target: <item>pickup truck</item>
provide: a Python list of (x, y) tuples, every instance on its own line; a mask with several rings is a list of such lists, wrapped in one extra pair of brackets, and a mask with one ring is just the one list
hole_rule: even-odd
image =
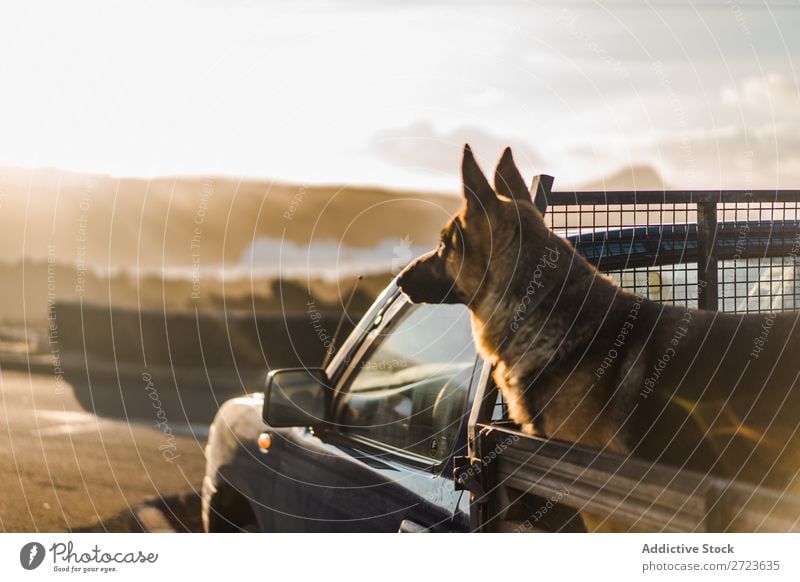
[[(458, 532), (481, 531), (586, 531), (580, 514), (588, 511), (628, 530), (665, 531), (784, 531), (797, 529), (800, 501), (791, 496), (736, 482), (521, 434), (506, 418), (503, 403), (492, 382), (490, 366), (475, 353), (467, 308), (462, 305), (412, 305), (393, 282), (380, 295), (324, 368), (279, 369), (269, 372), (264, 393), (251, 394), (224, 402), (211, 426), (206, 452), (207, 466), (202, 492), (202, 515), (205, 531), (311, 531)], [(590, 235), (575, 233), (568, 237), (589, 260), (621, 278), (644, 267), (697, 263), (696, 225), (614, 229)], [(766, 229), (763, 221), (746, 228), (754, 238), (763, 231), (778, 255), (787, 251), (778, 242), (794, 238), (798, 225), (784, 221)], [(742, 223), (717, 225), (718, 259), (732, 255)], [(697, 281), (682, 281), (684, 288)]]

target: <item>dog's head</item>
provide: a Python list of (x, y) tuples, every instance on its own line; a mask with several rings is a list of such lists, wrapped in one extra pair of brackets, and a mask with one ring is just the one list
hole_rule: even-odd
[(515, 164), (509, 147), (504, 152), (495, 171), (495, 189), (491, 187), (478, 165), (470, 148), (467, 144), (463, 152), (462, 173), (464, 205), (442, 230), (438, 248), (421, 257), (406, 267), (399, 277), (398, 284), (413, 302), (430, 303), (464, 303), (471, 307), (478, 305), (487, 294), (493, 294), (497, 300), (498, 288), (507, 290), (524, 247), (523, 240), (527, 246), (535, 245), (538, 239), (550, 237), (540, 213), (534, 207), (527, 187)]

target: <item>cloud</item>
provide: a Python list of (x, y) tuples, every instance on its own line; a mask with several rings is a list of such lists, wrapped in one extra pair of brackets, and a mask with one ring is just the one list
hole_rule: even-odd
[[(694, 127), (678, 134), (661, 135), (656, 144), (668, 173), (687, 178), (693, 183), (687, 186), (744, 188), (773, 187), (787, 188), (800, 186), (800, 122), (797, 114), (800, 109), (800, 85), (786, 74), (775, 71), (768, 71), (763, 74), (743, 76), (735, 85), (722, 86), (717, 103), (712, 103), (719, 111), (717, 125), (710, 127)], [(686, 183), (686, 179), (674, 182)]]
[(777, 72), (767, 72), (763, 76), (749, 75), (737, 86), (727, 86), (723, 88), (721, 95), (723, 104), (731, 107), (741, 107), (749, 113), (757, 112), (767, 114), (790, 114), (796, 117), (800, 99), (800, 88), (796, 82)]
[(370, 151), (388, 163), (401, 166), (408, 170), (449, 174), (457, 173), (462, 149), (465, 143), (469, 143), (488, 175), (493, 166), (506, 146), (511, 146), (514, 152), (515, 158), (521, 169), (532, 168), (541, 165), (541, 156), (527, 144), (510, 138), (501, 138), (478, 128), (466, 126), (458, 127), (449, 131), (439, 131), (428, 121), (419, 121), (403, 127), (384, 130), (375, 134), (368, 147)]
[[(786, 123), (777, 124), (768, 123), (744, 127), (740, 125), (709, 128), (695, 128), (685, 132), (663, 131), (644, 139), (631, 139), (628, 149), (636, 151), (636, 157), (619, 155), (622, 148), (610, 146), (606, 152), (600, 148), (586, 149), (577, 146), (566, 151), (565, 157), (578, 160), (580, 166), (596, 168), (594, 184), (602, 184), (604, 180), (616, 184), (620, 183), (618, 177), (628, 171), (630, 167), (642, 166), (649, 167), (662, 176), (669, 188), (679, 189), (754, 188), (797, 188), (800, 184), (800, 123)], [(625, 186), (645, 187), (646, 180), (636, 179)]]
[[(644, 115), (631, 113), (627, 126), (602, 131), (602, 127), (593, 127), (583, 134), (572, 136), (559, 151), (547, 151), (556, 166), (555, 174), (560, 183), (582, 184), (591, 179), (594, 183), (630, 166), (650, 166), (662, 176), (666, 184), (675, 189), (708, 188), (797, 188), (800, 184), (800, 88), (790, 75), (772, 70), (762, 74), (739, 75), (735, 83), (719, 83), (714, 91), (709, 91), (707, 100), (698, 100), (680, 84), (662, 87), (664, 94), (652, 93), (646, 95)], [(616, 102), (610, 111), (636, 111), (632, 103), (627, 109)], [(602, 112), (598, 109), (587, 113), (588, 120), (602, 118)], [(677, 78), (671, 70), (668, 79)]]

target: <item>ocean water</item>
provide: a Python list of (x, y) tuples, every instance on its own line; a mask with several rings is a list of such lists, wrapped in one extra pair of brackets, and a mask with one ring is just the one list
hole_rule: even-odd
[(308, 277), (333, 281), (343, 277), (384, 273), (397, 274), (409, 263), (417, 257), (431, 250), (431, 247), (416, 245), (408, 238), (385, 239), (374, 247), (359, 247), (344, 245), (332, 240), (317, 240), (306, 246), (271, 237), (262, 237), (255, 240), (242, 254), (238, 262), (225, 264), (206, 264), (201, 262), (194, 265), (166, 266), (162, 268), (138, 268), (124, 267), (95, 270), (100, 275), (114, 275), (123, 273), (139, 277), (155, 276), (173, 280), (191, 280), (198, 277), (224, 280), (249, 279), (265, 279), (279, 277), (302, 279)]
[(408, 238), (385, 239), (378, 245), (371, 247), (357, 247), (342, 245), (336, 241), (326, 240), (313, 241), (308, 245), (301, 245), (273, 238), (262, 237), (256, 240), (242, 255), (239, 265), (247, 271), (266, 276), (302, 277), (309, 276), (333, 281), (341, 277), (388, 272), (398, 274), (409, 262), (432, 249), (427, 246), (417, 246)]

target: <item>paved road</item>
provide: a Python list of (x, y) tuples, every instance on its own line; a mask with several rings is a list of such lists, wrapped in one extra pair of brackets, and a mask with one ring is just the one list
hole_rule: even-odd
[(130, 421), (101, 419), (82, 409), (72, 394), (71, 386), (48, 375), (1, 371), (0, 376), (0, 510), (0, 531), (65, 531), (69, 530), (130, 531), (132, 526), (130, 506), (146, 497), (170, 495), (199, 489), (202, 479), (204, 461), (205, 427), (173, 424), (168, 427), (175, 435), (169, 439), (162, 424), (160, 431), (153, 427), (156, 418)]

